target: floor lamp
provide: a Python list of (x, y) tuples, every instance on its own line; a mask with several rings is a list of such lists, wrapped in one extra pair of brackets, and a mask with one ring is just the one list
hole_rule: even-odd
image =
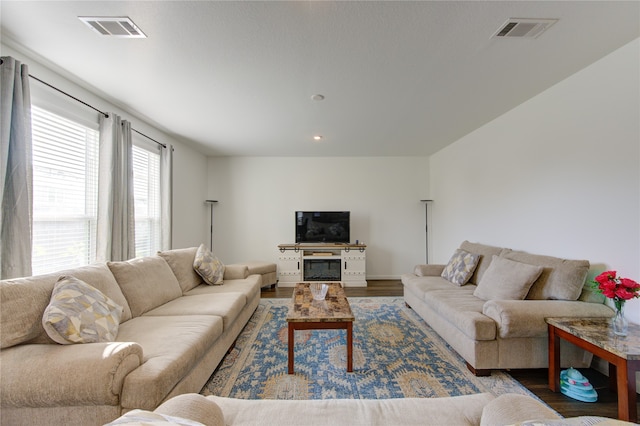
[(205, 200), (205, 204), (209, 204), (210, 206), (211, 213), (210, 218), (210, 249), (212, 253), (213, 251), (213, 222), (214, 212), (213, 208), (216, 203), (219, 201), (215, 200)]
[(428, 251), (429, 243), (429, 238), (428, 227), (429, 223), (428, 220), (428, 216), (429, 204), (434, 201), (433, 200), (427, 199), (422, 199), (424, 200), (420, 200), (420, 201), (425, 203), (425, 231), (426, 243), (425, 252), (426, 260), (426, 264), (429, 264), (429, 255)]

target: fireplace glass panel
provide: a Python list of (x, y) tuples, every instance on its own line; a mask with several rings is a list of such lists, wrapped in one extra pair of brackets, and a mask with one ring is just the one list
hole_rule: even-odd
[(304, 259), (303, 281), (341, 281), (341, 263), (340, 259)]

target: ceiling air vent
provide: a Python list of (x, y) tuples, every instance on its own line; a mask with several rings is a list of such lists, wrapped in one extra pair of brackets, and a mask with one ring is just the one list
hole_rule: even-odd
[(96, 32), (101, 35), (106, 36), (125, 38), (146, 38), (146, 36), (130, 18), (126, 17), (79, 17), (79, 19)]
[(547, 29), (553, 25), (559, 19), (534, 19), (514, 18), (510, 18), (506, 23), (501, 26), (499, 30), (495, 33), (493, 37), (503, 38), (536, 38), (542, 34)]

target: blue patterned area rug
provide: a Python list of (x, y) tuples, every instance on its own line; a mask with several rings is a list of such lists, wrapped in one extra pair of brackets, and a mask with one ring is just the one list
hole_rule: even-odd
[(233, 350), (227, 355), (201, 391), (203, 395), (214, 395), (246, 399), (372, 399), (418, 397), (444, 397), (488, 392), (497, 395), (505, 393), (533, 394), (505, 372), (495, 371), (489, 377), (477, 377), (469, 372), (463, 359), (454, 351), (416, 314), (405, 306), (402, 297), (378, 297), (360, 298), (354, 297), (349, 300), (355, 319), (353, 327), (353, 373), (346, 373), (346, 332), (342, 330), (295, 331), (295, 375), (287, 374), (287, 315), (290, 299), (262, 299), (258, 308), (239, 337)]

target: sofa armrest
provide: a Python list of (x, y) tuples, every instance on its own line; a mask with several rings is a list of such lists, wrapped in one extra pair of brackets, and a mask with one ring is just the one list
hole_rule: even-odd
[(506, 425), (520, 423), (529, 420), (543, 419), (554, 420), (562, 419), (557, 413), (539, 401), (529, 396), (516, 394), (503, 394), (488, 403), (483, 409), (480, 425), (485, 426)]
[(436, 264), (421, 264), (415, 266), (414, 270), (414, 274), (418, 276), (440, 276), (442, 273), (446, 265)]
[(223, 277), (223, 280), (244, 279), (249, 276), (249, 270), (247, 265), (235, 264), (228, 264), (230, 265), (225, 265), (225, 269)]
[(162, 415), (179, 417), (195, 421), (201, 423), (206, 426), (225, 426), (223, 413), (219, 406), (211, 399), (199, 394), (192, 393), (190, 394), (184, 394), (176, 396), (166, 401), (154, 410), (154, 412)]
[(493, 319), (497, 324), (498, 335), (502, 338), (529, 337), (542, 337), (547, 335), (548, 327), (544, 319), (548, 317), (611, 317), (615, 314), (612, 309), (602, 304), (574, 301), (550, 300), (488, 300), (483, 307), (483, 314)]
[(0, 356), (2, 406), (15, 407), (38, 407), (68, 405), (118, 405), (124, 379), (132, 371), (142, 364), (143, 360), (142, 348), (139, 344), (130, 342), (99, 343), (65, 345), (51, 344), (31, 344), (15, 346), (1, 351)]

